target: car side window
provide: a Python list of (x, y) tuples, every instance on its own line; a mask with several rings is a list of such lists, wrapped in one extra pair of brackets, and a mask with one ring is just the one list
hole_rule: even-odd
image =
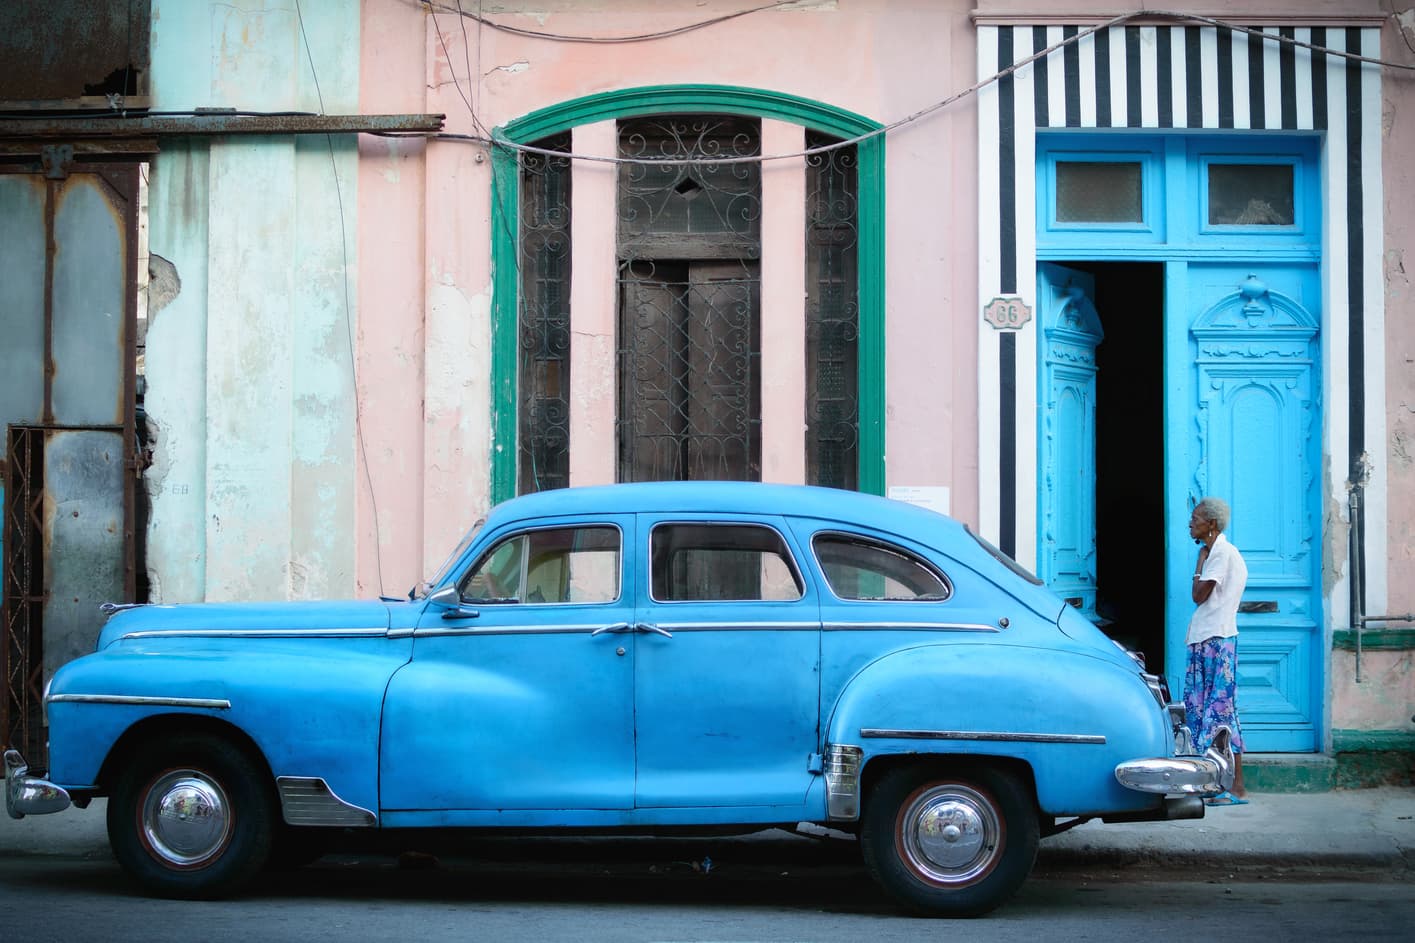
[(942, 573), (918, 555), (898, 546), (854, 535), (829, 533), (817, 535), (813, 541), (813, 548), (829, 587), (838, 598), (846, 600), (937, 601), (947, 599), (951, 594), (951, 587)]
[(686, 523), (656, 525), (651, 534), (651, 593), (656, 601), (797, 600), (803, 596), (803, 583), (789, 549), (781, 535), (773, 528), (757, 525)]
[(588, 526), (527, 531), (502, 540), (481, 557), (460, 584), (459, 590), (464, 601), (484, 604), (509, 603), (541, 604), (610, 602), (619, 598), (621, 546), (620, 532), (613, 526)]

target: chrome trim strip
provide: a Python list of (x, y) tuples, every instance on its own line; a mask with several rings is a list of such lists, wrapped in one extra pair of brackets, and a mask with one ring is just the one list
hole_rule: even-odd
[(879, 728), (860, 728), (861, 737), (871, 739), (885, 738), (898, 739), (1009, 742), (1061, 743), (1076, 744), (1106, 744), (1105, 735), (970, 731), (914, 730)]
[(374, 827), (377, 823), (377, 817), (373, 812), (342, 800), (322, 778), (281, 776), (276, 780), (284, 821), (291, 826), (349, 827)]
[(657, 621), (653, 623), (663, 629), (677, 632), (716, 631), (818, 631), (820, 626), (818, 621), (792, 621), (770, 622), (761, 621), (741, 622), (675, 622)]
[[(488, 627), (484, 625), (444, 628), (440, 626), (418, 627), (415, 633), (417, 637), (472, 635), (541, 634), (592, 634), (606, 626), (600, 625), (550, 626), (542, 625), (506, 626)], [(666, 631), (678, 632), (733, 631), (818, 631), (818, 622), (763, 622), (683, 623), (655, 622), (654, 625)], [(648, 623), (625, 623), (625, 633), (637, 626)]]
[(47, 702), (94, 703), (145, 706), (187, 707), (192, 708), (227, 710), (231, 709), (231, 701), (224, 699), (154, 696), (109, 695), (97, 694), (54, 694), (47, 697)]
[(996, 625), (962, 623), (926, 622), (860, 622), (840, 623), (823, 623), (823, 631), (874, 630), (911, 630), (957, 632), (1001, 633), (1001, 628)]
[(120, 640), (159, 637), (240, 638), (252, 637), (271, 638), (318, 638), (341, 637), (383, 637), (389, 635), (389, 628), (372, 628), (294, 629), (253, 628), (249, 629), (166, 629), (133, 631), (120, 636)]
[(463, 636), (519, 635), (540, 634), (578, 634), (591, 635), (595, 629), (601, 628), (600, 623), (591, 625), (555, 626), (536, 625), (487, 627), (482, 625), (459, 627), (421, 626), (414, 630), (415, 637), (420, 638)]

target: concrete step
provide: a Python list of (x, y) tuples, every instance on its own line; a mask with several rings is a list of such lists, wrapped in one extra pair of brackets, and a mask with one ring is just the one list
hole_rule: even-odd
[(1323, 792), (1333, 789), (1337, 782), (1338, 764), (1335, 758), (1326, 754), (1262, 753), (1245, 753), (1242, 758), (1244, 784), (1247, 789), (1257, 792), (1284, 793), (1300, 793)]

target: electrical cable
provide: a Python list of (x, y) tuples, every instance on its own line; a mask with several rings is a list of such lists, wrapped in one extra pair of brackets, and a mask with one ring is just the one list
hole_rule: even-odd
[[(714, 166), (806, 158), (859, 144), (877, 137), (887, 135), (972, 95), (1027, 66), (1100, 31), (1114, 28), (1136, 19), (1160, 18), (1200, 24), (1259, 37), (1265, 41), (1305, 48), (1315, 53), (1388, 68), (1415, 71), (1415, 66), (1356, 54), (1245, 26), (1230, 24), (1218, 19), (1201, 15), (1158, 10), (1141, 10), (1118, 15), (1101, 23), (1081, 29), (1073, 36), (1067, 37), (942, 100), (895, 121), (855, 136), (818, 147), (783, 153), (745, 157), (703, 158), (693, 162), (706, 166)], [(475, 143), (489, 148), (589, 162), (616, 164), (660, 164), (663, 159), (591, 155), (551, 150), (506, 139), (493, 132), (489, 133), (474, 117), (475, 125), (484, 132), (482, 136), (435, 132), (426, 135), (413, 132), (370, 132), (388, 136), (414, 136)], [(738, 15), (770, 8), (758, 7)]]
[[(333, 134), (326, 134), (340, 227), (340, 243), (342, 258), (344, 317), (350, 360), (350, 374), (353, 387), (355, 437), (359, 450), (373, 516), (374, 534), (373, 542), (380, 597), (385, 594), (381, 548), (381, 530), (377, 498), (371, 475), (366, 442), (363, 430), (363, 414), (358, 382), (357, 360), (349, 286), (349, 272), (348, 243), (344, 207), (336, 157), (332, 142)], [(325, 106), (303, 18), (300, 0), (294, 0), (302, 41), (305, 47), (315, 86), (321, 115), (325, 114)]]
[[(786, 6), (798, 5), (799, 0), (781, 0), (751, 8), (738, 11), (666, 30), (650, 33), (613, 37), (581, 36), (536, 31), (488, 20), (479, 9), (477, 14), (463, 12), (459, 0), (456, 11), (461, 17), (471, 18), (493, 29), (529, 38), (566, 43), (597, 44), (618, 44), (644, 42), (676, 36), (754, 13)], [(439, 5), (429, 0), (423, 0), (423, 4), (431, 11)], [(450, 13), (454, 11), (444, 5), (443, 11)]]

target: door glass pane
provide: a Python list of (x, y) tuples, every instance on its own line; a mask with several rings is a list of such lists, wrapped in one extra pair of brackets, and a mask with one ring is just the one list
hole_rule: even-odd
[(789, 550), (780, 535), (770, 528), (755, 526), (703, 524), (674, 524), (655, 527), (651, 539), (652, 571), (652, 597), (659, 602), (727, 600), (774, 600), (789, 601), (801, 598), (803, 587)]
[(1210, 225), (1264, 226), (1294, 226), (1294, 168), (1285, 164), (1251, 164), (1209, 164), (1208, 169), (1208, 221)]
[(500, 543), (469, 572), (460, 585), (463, 600), (481, 603), (514, 603), (539, 604), (611, 602), (619, 597), (620, 571), (620, 541), (618, 529), (606, 526), (540, 530), (514, 536)]
[(1138, 162), (1099, 162), (1059, 161), (1056, 165), (1056, 220), (1060, 223), (1096, 223), (1143, 222), (1143, 186), (1142, 165)]

